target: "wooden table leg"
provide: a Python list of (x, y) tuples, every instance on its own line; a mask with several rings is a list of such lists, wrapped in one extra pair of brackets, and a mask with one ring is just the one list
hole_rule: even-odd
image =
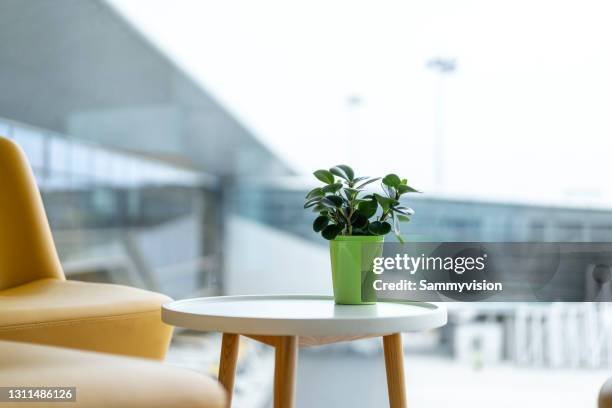
[(383, 342), (388, 391), (390, 408), (407, 408), (406, 399), (405, 382), (402, 341), (400, 332), (383, 337)]
[(294, 401), (296, 376), (298, 345), (298, 338), (295, 336), (279, 336), (275, 351), (274, 393), (274, 408), (289, 408), (293, 407)]
[(220, 361), (218, 377), (219, 381), (227, 391), (227, 407), (231, 407), (231, 402), (232, 398), (235, 375), (237, 361), (239, 348), (239, 342), (240, 336), (236, 334), (223, 333), (220, 357)]

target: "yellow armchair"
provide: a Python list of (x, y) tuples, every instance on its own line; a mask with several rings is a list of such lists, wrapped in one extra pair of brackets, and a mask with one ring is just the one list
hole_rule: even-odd
[(0, 402), (2, 408), (50, 407), (89, 408), (221, 408), (226, 407), (226, 394), (222, 386), (213, 379), (193, 371), (170, 366), (149, 360), (73, 350), (62, 348), (21, 343), (0, 341), (0, 386), (7, 386), (16, 388), (27, 387), (76, 387), (76, 401), (47, 403), (41, 402), (28, 403), (23, 401), (7, 402)]
[(55, 247), (39, 192), (25, 155), (15, 143), (8, 139), (0, 137), (0, 339), (69, 347), (73, 348), (157, 359), (163, 359), (172, 334), (172, 328), (160, 321), (160, 306), (171, 299), (163, 295), (134, 288), (110, 284), (88, 283), (66, 280)]

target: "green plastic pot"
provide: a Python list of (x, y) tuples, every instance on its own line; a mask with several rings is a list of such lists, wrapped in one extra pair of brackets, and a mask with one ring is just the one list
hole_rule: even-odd
[(376, 277), (372, 270), (374, 258), (382, 255), (384, 236), (339, 236), (330, 241), (330, 252), (334, 298), (336, 304), (353, 305), (375, 304), (377, 299), (372, 284)]

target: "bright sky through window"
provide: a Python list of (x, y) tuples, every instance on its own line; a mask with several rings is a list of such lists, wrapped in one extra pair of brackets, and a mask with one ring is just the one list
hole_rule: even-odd
[[(452, 0), (414, 1), (224, 1), (114, 0), (110, 1), (152, 41), (197, 80), (271, 148), (305, 174), (317, 168), (347, 162), (368, 175), (392, 170), (411, 176), (410, 183), (427, 191), (435, 191), (433, 159), (443, 160), (442, 193), (481, 198), (561, 204), (612, 206), (612, 183), (608, 182), (610, 152), (612, 145), (612, 5), (605, 1), (474, 1)], [(456, 71), (444, 75), (426, 65), (433, 58), (455, 59)], [(443, 149), (434, 151), (434, 132), (443, 134)]]

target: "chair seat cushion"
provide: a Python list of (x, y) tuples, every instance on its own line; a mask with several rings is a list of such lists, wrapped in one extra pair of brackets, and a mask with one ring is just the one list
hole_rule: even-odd
[[(0, 383), (4, 386), (37, 386), (76, 387), (76, 402), (56, 403), (48, 404), (58, 408), (63, 406), (77, 408), (87, 407), (148, 408), (222, 408), (225, 402), (225, 393), (217, 382), (203, 375), (144, 359), (113, 356), (105, 354), (79, 351), (39, 345), (0, 341), (0, 359), (2, 366), (0, 373)], [(18, 407), (31, 406), (20, 401), (13, 404), (1, 403), (2, 407)]]
[(161, 305), (171, 299), (163, 295), (139, 289), (117, 285), (54, 279), (42, 279), (12, 288), (0, 291), (0, 339), (22, 341), (119, 354), (161, 359), (165, 354), (173, 329), (161, 321)]

